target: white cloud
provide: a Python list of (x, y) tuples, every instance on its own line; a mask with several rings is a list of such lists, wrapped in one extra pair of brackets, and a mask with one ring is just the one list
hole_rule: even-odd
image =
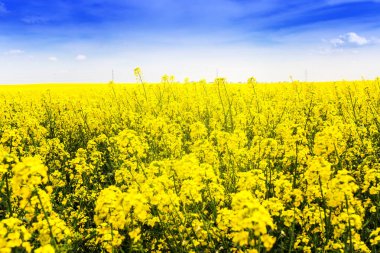
[(79, 61), (83, 61), (87, 59), (87, 56), (82, 54), (78, 54), (76, 57), (76, 60)]
[(50, 61), (54, 62), (58, 61), (58, 58), (54, 56), (51, 56), (47, 59)]
[(338, 48), (343, 47), (353, 47), (364, 46), (370, 44), (371, 42), (370, 40), (364, 37), (360, 36), (354, 32), (350, 32), (343, 35), (341, 35), (337, 38), (331, 39), (330, 42), (333, 46)]
[(346, 37), (349, 43), (351, 43), (361, 46), (365, 45), (369, 43), (369, 40), (364, 37), (362, 37), (358, 35), (355, 33), (351, 32), (351, 33), (346, 34)]
[(5, 52), (6, 55), (19, 55), (24, 53), (24, 51), (20, 49), (12, 49), (10, 50)]

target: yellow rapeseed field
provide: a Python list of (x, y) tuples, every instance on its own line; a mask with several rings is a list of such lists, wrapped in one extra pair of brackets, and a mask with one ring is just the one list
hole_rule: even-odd
[(140, 84), (46, 85), (0, 86), (0, 252), (252, 252), (380, 252), (380, 80), (320, 83), (289, 82), (285, 83), (259, 84), (252, 77), (245, 84), (229, 84), (222, 77), (209, 84), (204, 81), (176, 83), (172, 77), (164, 76), (160, 84), (143, 83), (140, 71), (135, 69)]

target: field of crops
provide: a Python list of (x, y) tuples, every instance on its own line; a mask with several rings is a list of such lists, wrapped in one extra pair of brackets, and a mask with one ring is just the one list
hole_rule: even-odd
[(221, 77), (213, 82), (177, 83), (167, 77), (161, 84), (46, 85), (4, 86), (0, 88), (0, 252), (229, 252), (380, 252), (380, 80), (346, 82), (257, 84), (253, 78), (245, 84), (228, 84)]

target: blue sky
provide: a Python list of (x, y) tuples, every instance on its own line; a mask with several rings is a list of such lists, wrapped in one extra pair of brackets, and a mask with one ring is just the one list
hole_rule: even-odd
[(104, 82), (109, 80), (114, 69), (116, 82), (134, 82), (133, 67), (140, 66), (147, 81), (158, 81), (163, 74), (174, 74), (179, 81), (189, 76), (192, 80), (206, 79), (211, 81), (218, 73), (231, 81), (244, 81), (252, 75), (261, 81), (288, 81), (290, 76), (299, 80), (330, 80), (372, 78), (380, 75), (378, 60), (380, 56), (380, 1), (342, 0), (324, 0), (318, 1), (294, 0), (142, 0), (0, 0), (0, 83), (73, 82)]

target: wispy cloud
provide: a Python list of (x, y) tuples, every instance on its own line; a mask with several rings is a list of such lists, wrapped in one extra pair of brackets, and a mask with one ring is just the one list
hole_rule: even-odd
[(54, 56), (50, 56), (49, 58), (48, 56), (48, 60), (52, 62), (57, 62), (58, 60), (58, 58)]
[(49, 18), (41, 16), (35, 16), (31, 15), (33, 16), (28, 16), (21, 18), (21, 21), (26, 24), (30, 24), (32, 25), (37, 24), (41, 24), (45, 23), (49, 21)]
[[(374, 38), (380, 31), (380, 2), (368, 0), (322, 0), (318, 1), (302, 0), (206, 0), (81, 0), (72, 1), (66, 0), (0, 0), (0, 45), (4, 49), (16, 48), (2, 54), (21, 55), (17, 57), (0, 57), (8, 67), (10, 62), (14, 62), (13, 68), (28, 69), (32, 60), (42, 77), (46, 66), (57, 72), (60, 66), (67, 66), (69, 73), (75, 75), (77, 68), (91, 62), (91, 80), (102, 78), (102, 72), (108, 81), (110, 69), (116, 66), (126, 69), (139, 65), (148, 73), (153, 72), (159, 78), (163, 72), (181, 72), (192, 71), (189, 75), (201, 78), (211, 70), (213, 76), (216, 68), (221, 69), (224, 63), (225, 69), (236, 68), (236, 78), (240, 75), (240, 71), (246, 66), (248, 74), (252, 69), (268, 76), (269, 81), (274, 75), (273, 64), (286, 80), (291, 68), (304, 70), (307, 64), (308, 53), (312, 54), (320, 47), (323, 51), (318, 56), (321, 60), (314, 68), (329, 71), (335, 68), (321, 62), (329, 57), (339, 59), (346, 64), (354, 51), (359, 51), (358, 55), (368, 54), (375, 59), (379, 53), (380, 41)], [(35, 55), (34, 59), (28, 59), (29, 54)], [(159, 68), (155, 63), (160, 60)], [(11, 78), (22, 75), (10, 75)], [(69, 78), (66, 73), (62, 78)], [(8, 15), (1, 15), (5, 11)]]
[(19, 49), (13, 49), (9, 50), (3, 53), (6, 55), (20, 55), (25, 53), (23, 50)]
[(356, 33), (354, 32), (350, 32), (330, 40), (330, 42), (333, 46), (337, 48), (348, 47), (359, 47), (367, 45), (371, 43), (372, 42), (368, 39), (362, 36), (360, 36)]
[[(143, 0), (131, 0), (127, 1), (119, 0), (109, 0), (105, 1), (97, 0), (77, 0), (74, 5), (72, 1), (54, 0), (45, 1), (41, 0), (30, 1), (20, 0), (15, 0), (7, 2), (8, 9), (12, 10), (12, 17), (2, 21), (2, 27), (8, 28), (8, 36), (28, 36), (28, 40), (50, 38), (59, 38), (60, 43), (64, 40), (70, 41), (74, 39), (81, 40), (110, 40), (114, 38), (121, 40), (133, 37), (142, 33), (148, 37), (163, 37), (167, 34), (173, 34), (178, 33), (187, 34), (189, 38), (204, 36), (219, 36), (220, 32), (244, 35), (249, 40), (253, 41), (271, 36), (308, 31), (314, 27), (320, 29), (330, 29), (332, 25), (337, 26), (344, 26), (350, 30), (355, 30), (353, 25), (363, 27), (374, 24), (376, 20), (380, 19), (380, 1), (360, 0), (324, 0), (318, 1), (298, 0), (294, 1), (272, 0), (257, 0), (253, 1), (241, 0)], [(172, 36), (171, 40), (177, 40), (176, 36)], [(54, 17), (48, 14), (54, 12)], [(57, 29), (58, 25), (64, 29)], [(39, 30), (34, 27), (36, 23)], [(98, 33), (101, 28), (103, 33)]]
[(5, 14), (8, 12), (8, 11), (4, 3), (2, 2), (0, 2), (0, 15)]
[(83, 54), (78, 54), (75, 59), (78, 61), (83, 61), (87, 59), (87, 56)]
[(369, 2), (379, 2), (379, 0), (326, 0), (327, 4), (334, 5), (343, 4), (352, 3)]
[[(380, 1), (341, 0), (307, 1), (303, 0), (297, 1), (288, 1), (270, 0), (261, 6), (260, 11), (246, 14), (241, 20), (245, 27), (251, 26), (253, 30), (257, 30), (268, 33), (274, 33), (278, 32), (289, 33), (289, 32), (296, 33), (308, 32), (311, 30), (327, 30), (343, 28), (352, 30), (356, 27), (363, 29), (369, 29), (378, 24), (374, 21), (380, 19)], [(255, 10), (254, 5), (247, 10)]]

